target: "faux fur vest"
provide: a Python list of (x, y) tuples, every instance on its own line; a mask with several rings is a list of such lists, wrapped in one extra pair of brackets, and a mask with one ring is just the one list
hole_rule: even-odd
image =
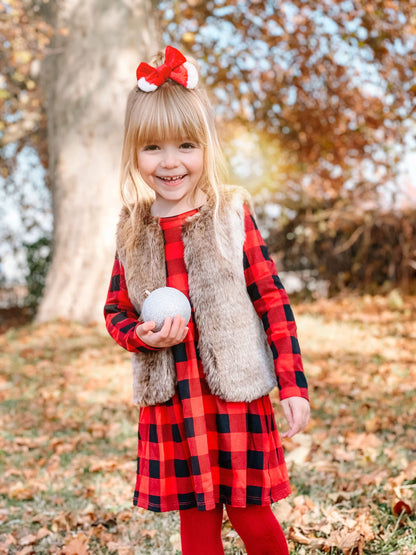
[[(247, 293), (243, 263), (243, 248), (245, 237), (243, 204), (247, 201), (247, 194), (242, 188), (228, 187), (221, 197), (216, 224), (217, 234), (214, 233), (214, 204), (211, 198), (195, 215), (186, 219), (183, 225), (184, 258), (188, 274), (190, 300), (194, 310), (195, 322), (199, 333), (198, 348), (207, 382), (212, 393), (228, 401), (251, 401), (268, 393), (276, 386), (273, 359), (262, 324)], [(166, 285), (166, 277), (163, 233), (160, 227), (158, 218), (151, 217), (150, 206), (140, 216), (136, 215), (134, 224), (126, 208), (122, 209), (117, 231), (117, 250), (119, 258), (124, 267), (129, 296), (139, 315), (145, 296), (145, 289), (150, 291)], [(172, 348), (132, 354), (133, 376), (133, 401), (143, 406), (167, 402), (175, 394), (176, 374)], [(217, 242), (226, 256), (222, 256)]]

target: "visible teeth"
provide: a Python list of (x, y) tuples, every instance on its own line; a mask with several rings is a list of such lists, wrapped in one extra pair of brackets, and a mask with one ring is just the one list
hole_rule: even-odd
[(165, 180), (166, 181), (170, 181), (170, 182), (179, 180), (183, 178), (185, 176), (178, 176), (174, 177), (162, 177), (161, 179)]

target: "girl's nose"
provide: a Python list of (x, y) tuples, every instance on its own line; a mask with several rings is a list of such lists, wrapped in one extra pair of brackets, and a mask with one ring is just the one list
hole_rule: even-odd
[(178, 159), (176, 149), (175, 149), (168, 148), (164, 150), (162, 161), (162, 165), (167, 168), (173, 168), (177, 166), (179, 162), (178, 163)]

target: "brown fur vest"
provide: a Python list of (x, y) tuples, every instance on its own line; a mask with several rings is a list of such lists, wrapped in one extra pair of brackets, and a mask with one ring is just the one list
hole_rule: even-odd
[[(194, 310), (195, 320), (199, 333), (198, 346), (207, 382), (212, 393), (228, 401), (250, 401), (269, 393), (276, 385), (272, 354), (261, 322), (247, 293), (243, 264), (243, 248), (245, 237), (243, 204), (248, 201), (245, 191), (236, 187), (228, 187), (221, 198), (216, 224), (217, 240), (215, 239), (213, 202), (212, 198), (194, 215), (185, 220), (183, 230), (184, 253), (189, 283), (189, 297)], [(139, 315), (146, 291), (166, 285), (166, 281), (163, 234), (158, 219), (151, 216), (150, 207), (139, 216), (135, 216), (134, 241), (130, 240), (133, 232), (132, 219), (127, 209), (123, 208), (117, 230), (117, 250), (119, 258), (124, 267), (129, 296)], [(143, 406), (166, 402), (175, 394), (176, 378), (175, 365), (171, 348), (132, 354), (133, 374), (133, 401)], [(220, 252), (218, 243), (220, 241), (225, 258)]]

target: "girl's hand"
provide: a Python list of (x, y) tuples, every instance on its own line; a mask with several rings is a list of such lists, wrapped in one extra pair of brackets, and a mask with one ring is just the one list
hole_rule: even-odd
[(180, 315), (176, 315), (173, 319), (169, 317), (165, 319), (163, 326), (159, 332), (152, 332), (156, 324), (152, 321), (145, 322), (136, 328), (136, 332), (139, 338), (146, 344), (151, 347), (160, 348), (170, 347), (180, 343), (185, 339), (189, 329), (185, 324), (185, 320)]
[(310, 409), (309, 402), (305, 399), (301, 397), (291, 397), (281, 401), (285, 417), (289, 424), (289, 430), (283, 433), (281, 437), (286, 437), (291, 438), (297, 433), (304, 430), (309, 420), (310, 414)]

